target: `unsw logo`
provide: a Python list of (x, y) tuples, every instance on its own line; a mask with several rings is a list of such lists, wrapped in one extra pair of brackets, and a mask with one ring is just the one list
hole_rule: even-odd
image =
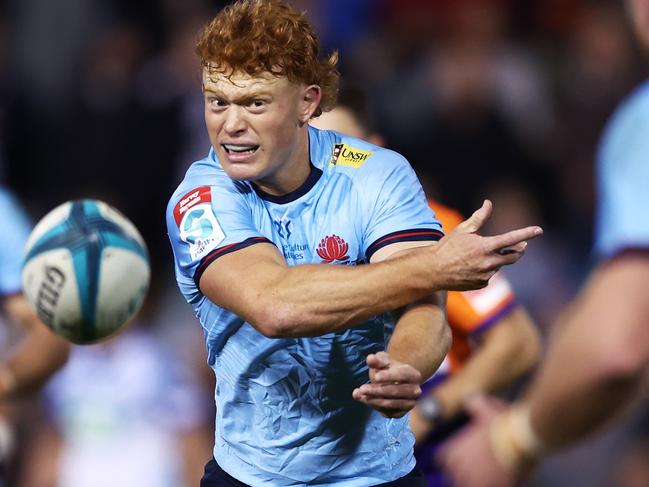
[(335, 235), (330, 235), (323, 238), (318, 245), (316, 251), (319, 257), (323, 259), (323, 262), (328, 263), (336, 261), (344, 262), (349, 260), (349, 256), (347, 254), (349, 248), (347, 243), (340, 237), (334, 234)]
[(352, 167), (357, 169), (361, 167), (372, 154), (372, 151), (367, 151), (351, 147), (346, 144), (335, 144), (333, 150), (332, 156), (330, 160), (330, 165), (332, 166), (336, 165)]

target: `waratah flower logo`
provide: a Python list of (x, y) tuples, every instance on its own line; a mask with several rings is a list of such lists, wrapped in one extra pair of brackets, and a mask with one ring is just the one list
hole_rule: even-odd
[(330, 263), (334, 261), (345, 261), (349, 259), (348, 253), (348, 244), (343, 239), (336, 235), (331, 235), (323, 238), (320, 242), (316, 250), (317, 254), (322, 258), (325, 263)]

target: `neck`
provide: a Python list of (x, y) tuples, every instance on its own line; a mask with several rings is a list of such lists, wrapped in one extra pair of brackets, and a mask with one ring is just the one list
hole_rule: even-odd
[(295, 148), (287, 155), (285, 163), (273, 174), (254, 181), (255, 185), (264, 192), (271, 195), (278, 196), (284, 195), (292, 192), (299, 188), (307, 179), (311, 171), (308, 130), (306, 124), (299, 129), (304, 131), (304, 135), (299, 137), (299, 142)]

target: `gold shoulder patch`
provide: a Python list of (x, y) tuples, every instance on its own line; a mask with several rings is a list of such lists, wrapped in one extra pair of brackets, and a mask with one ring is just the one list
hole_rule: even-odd
[(358, 168), (362, 166), (368, 158), (372, 155), (373, 151), (366, 151), (350, 147), (346, 144), (335, 144), (330, 162), (330, 166), (338, 165)]

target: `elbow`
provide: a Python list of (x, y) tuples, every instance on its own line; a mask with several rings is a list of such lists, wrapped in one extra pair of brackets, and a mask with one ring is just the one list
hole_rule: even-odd
[(248, 321), (263, 335), (268, 338), (275, 339), (293, 338), (299, 336), (299, 324), (297, 320), (297, 314), (294, 307), (274, 302), (275, 303), (260, 303), (259, 310), (257, 314)]
[(649, 364), (649, 358), (646, 353), (638, 343), (610, 343), (602, 343), (598, 350), (593, 353), (591, 357), (595, 365), (595, 373), (598, 381), (602, 383), (614, 384), (634, 382), (643, 378)]
[(440, 347), (443, 352), (442, 358), (446, 356), (449, 352), (451, 348), (453, 339), (452, 336), (452, 331), (447, 321), (441, 331), (440, 343)]

